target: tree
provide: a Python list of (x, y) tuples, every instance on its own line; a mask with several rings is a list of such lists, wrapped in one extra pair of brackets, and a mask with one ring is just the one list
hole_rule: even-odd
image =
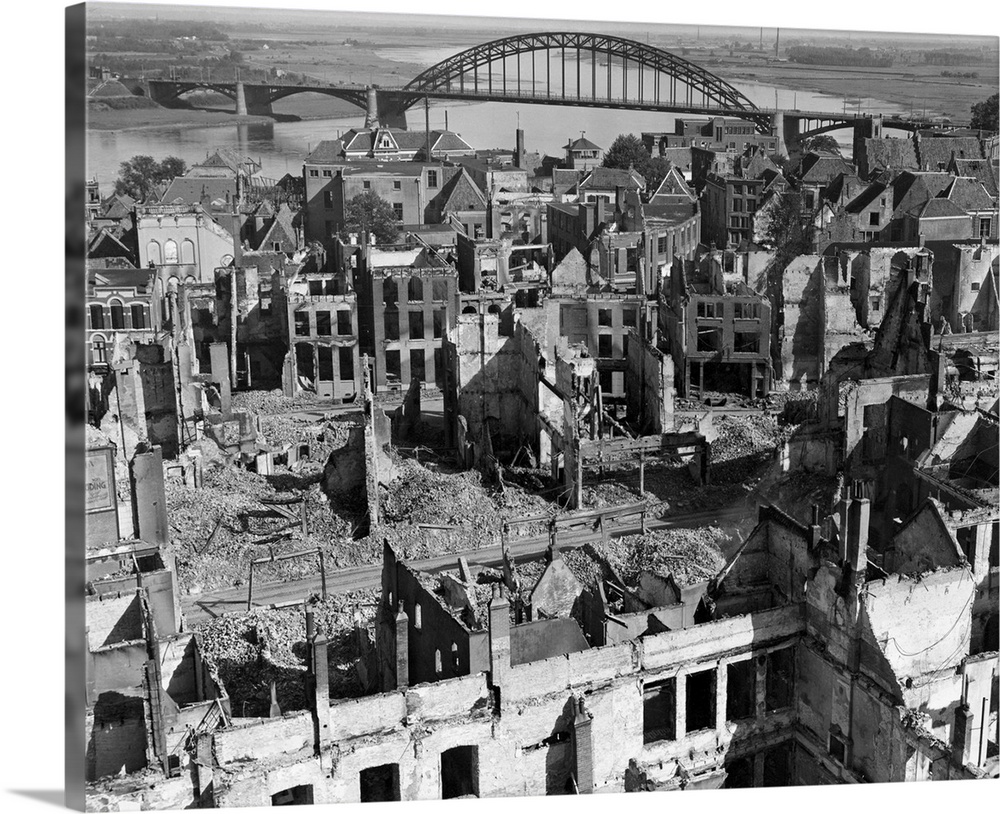
[(138, 155), (121, 163), (119, 177), (114, 185), (116, 194), (128, 195), (137, 201), (144, 201), (156, 184), (183, 175), (186, 171), (186, 164), (181, 158), (169, 157), (159, 163), (150, 156)]
[(644, 175), (651, 158), (649, 153), (639, 138), (632, 134), (620, 134), (612, 143), (604, 155), (603, 166), (609, 168), (627, 169), (632, 168)]
[(811, 213), (806, 209), (801, 191), (796, 190), (785, 190), (779, 197), (765, 230), (764, 241), (775, 248), (776, 254), (775, 258), (776, 264), (782, 269), (795, 257), (813, 252), (814, 248), (814, 227)]
[(975, 104), (971, 107), (972, 119), (970, 126), (973, 129), (985, 130), (995, 132), (1000, 128), (998, 121), (1000, 117), (1000, 94), (995, 94), (983, 102)]
[(345, 232), (353, 232), (374, 234), (377, 243), (385, 244), (395, 242), (399, 232), (399, 222), (391, 205), (373, 191), (369, 190), (357, 195), (348, 202), (345, 211)]
[(804, 139), (802, 144), (804, 152), (815, 151), (820, 151), (831, 152), (840, 155), (840, 146), (834, 137), (826, 134), (821, 134)]
[(663, 157), (658, 156), (652, 158), (648, 161), (644, 175), (647, 184), (646, 191), (650, 196), (657, 190), (672, 166), (672, 162), (668, 159)]

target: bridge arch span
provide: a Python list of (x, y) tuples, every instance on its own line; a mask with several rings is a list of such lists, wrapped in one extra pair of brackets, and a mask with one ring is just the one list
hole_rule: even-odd
[[(588, 104), (614, 102), (613, 106), (645, 107), (696, 111), (700, 108), (725, 108), (754, 120), (758, 127), (770, 127), (767, 113), (752, 115), (759, 108), (736, 87), (696, 64), (660, 48), (621, 37), (577, 32), (555, 32), (514, 35), (474, 46), (452, 56), (423, 71), (401, 89), (408, 108), (423, 96), (444, 93), (468, 97), (489, 96), (495, 100)], [(542, 61), (535, 57), (544, 52)]]

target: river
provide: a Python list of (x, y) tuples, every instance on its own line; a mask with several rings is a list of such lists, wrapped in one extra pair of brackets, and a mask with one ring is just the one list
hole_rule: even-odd
[[(174, 127), (110, 131), (90, 130), (87, 135), (89, 177), (97, 177), (103, 195), (110, 192), (121, 161), (137, 154), (150, 155), (157, 159), (176, 155), (192, 165), (218, 147), (229, 147), (261, 160), (263, 176), (274, 178), (300, 174), (304, 157), (322, 140), (336, 138), (346, 130), (363, 125), (364, 113), (360, 109), (356, 115), (283, 122), (203, 127)], [(476, 148), (512, 147), (518, 125), (525, 131), (526, 150), (561, 155), (565, 144), (581, 134), (605, 148), (622, 132), (673, 131), (675, 114), (508, 103), (434, 103), (430, 104), (430, 124), (433, 130), (448, 126)], [(734, 86), (760, 107), (842, 112), (844, 108), (887, 113), (906, 113), (901, 106), (874, 99), (856, 99), (847, 103), (842, 97), (747, 82), (733, 82)], [(411, 48), (376, 51), (385, 59), (414, 62), (430, 67), (454, 49)], [(423, 129), (424, 109), (419, 105), (406, 114), (409, 128)], [(852, 136), (848, 129), (832, 133), (849, 154)], [(621, 83), (621, 67), (614, 65), (613, 70), (615, 84)]]

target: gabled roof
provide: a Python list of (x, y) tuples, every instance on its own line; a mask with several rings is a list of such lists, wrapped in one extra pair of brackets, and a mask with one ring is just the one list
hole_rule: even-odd
[(459, 172), (452, 176), (446, 183), (439, 194), (441, 212), (464, 211), (474, 208), (486, 210), (486, 200), (478, 186), (474, 182), (463, 167)]
[(957, 176), (974, 178), (982, 184), (989, 195), (995, 198), (998, 196), (998, 181), (996, 171), (991, 161), (982, 158), (964, 159), (955, 158), (948, 169)]
[(892, 572), (911, 575), (941, 568), (955, 567), (965, 562), (965, 557), (943, 515), (940, 504), (932, 498), (928, 498), (903, 524), (893, 537), (890, 547), (893, 551)]
[[(294, 214), (288, 204), (282, 204), (279, 208), (277, 213), (273, 216), (273, 221), (266, 233), (258, 243), (257, 250), (266, 250), (276, 242), (293, 250), (297, 247), (296, 231), (293, 224)], [(289, 250), (284, 248), (281, 250)]]
[(574, 141), (569, 142), (564, 149), (571, 151), (600, 151), (602, 148), (582, 136)]
[(953, 177), (943, 172), (914, 172), (906, 171), (899, 174), (892, 183), (894, 215), (900, 215), (916, 211), (928, 200), (935, 197), (949, 186)]
[(322, 140), (316, 147), (304, 160), (304, 164), (339, 164), (344, 162), (344, 142), (340, 139), (333, 140)]
[(227, 200), (232, 200), (236, 193), (236, 182), (235, 178), (202, 177), (184, 176), (173, 179), (169, 186), (164, 192), (161, 198), (162, 204), (193, 204), (205, 201), (213, 203), (220, 202), (224, 205)]
[(864, 189), (846, 205), (845, 210), (850, 213), (855, 214), (862, 211), (881, 196), (887, 189), (886, 185), (881, 183), (876, 182), (869, 185)]
[(672, 164), (650, 200), (650, 204), (669, 203), (666, 199), (658, 202), (657, 198), (670, 198), (679, 196), (693, 201), (697, 200), (697, 196), (688, 185), (683, 176), (676, 166)]
[(965, 212), (978, 212), (994, 209), (993, 200), (984, 187), (977, 179), (966, 177), (956, 177), (950, 186), (939, 197), (946, 198), (952, 202), (960, 209)]
[(152, 269), (118, 268), (97, 268), (88, 264), (87, 273), (88, 289), (98, 286), (112, 288), (135, 288), (138, 294), (143, 294), (152, 288), (152, 284), (157, 272)]
[(968, 213), (953, 202), (947, 198), (940, 197), (936, 197), (929, 200), (921, 207), (916, 211), (915, 216), (921, 218), (959, 218), (968, 217)]
[(100, 217), (112, 219), (120, 219), (125, 217), (131, 213), (135, 206), (136, 202), (130, 195), (114, 193), (101, 202)]
[(883, 169), (889, 168), (897, 170), (918, 169), (918, 163), (913, 141), (909, 139), (893, 138), (869, 138), (864, 140), (865, 148), (870, 172), (876, 172)]
[(615, 189), (619, 187), (627, 189), (645, 190), (645, 180), (637, 171), (603, 167), (596, 167), (588, 173), (579, 185), (580, 189)]
[(842, 157), (836, 154), (818, 151), (814, 151), (806, 154), (799, 165), (798, 174), (801, 181), (805, 183), (811, 183), (826, 184), (842, 173), (854, 174), (854, 167)]
[(946, 137), (930, 138), (923, 136), (917, 136), (917, 153), (919, 161), (919, 166), (922, 170), (929, 171), (946, 168), (951, 161), (953, 154), (956, 159), (984, 158), (982, 146), (978, 138), (970, 137)]

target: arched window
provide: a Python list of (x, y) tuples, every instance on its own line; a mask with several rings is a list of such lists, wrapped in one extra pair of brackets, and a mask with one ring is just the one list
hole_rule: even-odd
[(392, 278), (386, 278), (383, 284), (383, 301), (386, 306), (393, 305), (398, 301), (398, 288), (396, 279)]
[(97, 304), (91, 304), (89, 307), (91, 327), (93, 329), (101, 330), (105, 328), (104, 309), (103, 305)]
[(149, 262), (158, 265), (162, 264), (162, 258), (160, 246), (158, 242), (152, 239), (147, 246), (147, 258)]
[(437, 675), (441, 675), (443, 671), (442, 662), (442, 657), (441, 650), (437, 649), (435, 652), (435, 671)]
[(164, 245), (164, 264), (177, 264), (179, 260), (178, 248), (177, 243), (173, 240), (167, 240)]
[(422, 608), (420, 604), (416, 602), (415, 606), (414, 617), (414, 626), (417, 630), (422, 629)]
[(408, 301), (413, 302), (420, 302), (424, 299), (423, 288), (424, 288), (422, 279), (418, 277), (411, 277), (408, 283)]
[(462, 314), (465, 315), (473, 315), (477, 313), (476, 307), (470, 305), (463, 307)]
[(142, 330), (147, 327), (145, 315), (145, 306), (141, 304), (132, 304), (130, 307), (132, 328), (135, 330)]
[(109, 302), (111, 315), (111, 328), (114, 330), (125, 330), (125, 325), (124, 306), (120, 300), (112, 300)]
[(226, 254), (221, 257), (220, 262), (220, 266), (224, 267), (228, 267), (232, 264), (234, 260), (233, 256), (229, 254)]
[(195, 260), (195, 250), (194, 243), (189, 239), (185, 239), (182, 244), (181, 251), (181, 262), (185, 264), (194, 264)]
[(453, 642), (451, 646), (452, 662), (453, 669), (457, 673), (460, 667), (459, 654), (458, 647), (457, 643)]
[(107, 356), (106, 341), (104, 337), (100, 335), (95, 335), (91, 341), (91, 356), (92, 364), (99, 365), (107, 363)]

